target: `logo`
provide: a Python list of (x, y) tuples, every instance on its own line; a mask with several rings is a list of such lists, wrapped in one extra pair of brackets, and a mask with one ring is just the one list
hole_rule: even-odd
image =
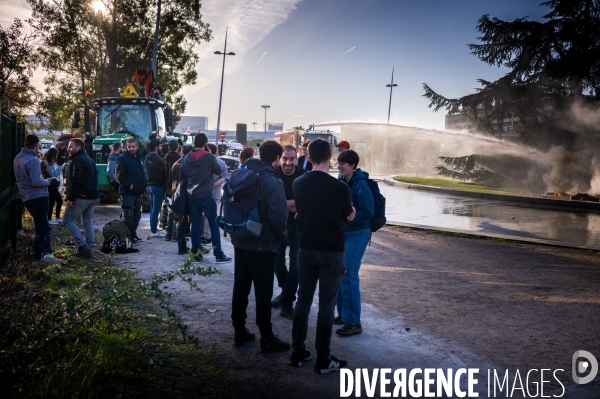
[[(578, 350), (573, 354), (572, 363), (572, 376), (575, 383), (580, 384), (586, 384), (592, 381), (596, 376), (598, 372), (598, 364), (597, 360), (591, 353), (584, 350)], [(589, 372), (588, 376), (582, 377), (578, 376), (588, 373)], [(586, 360), (582, 360), (583, 357)]]

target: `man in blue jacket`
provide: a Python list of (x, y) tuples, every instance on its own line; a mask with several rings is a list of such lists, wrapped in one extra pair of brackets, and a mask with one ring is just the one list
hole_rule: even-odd
[[(96, 166), (94, 162), (84, 149), (84, 142), (80, 139), (72, 139), (69, 144), (67, 149), (72, 160), (69, 170), (70, 174), (68, 194), (66, 204), (67, 205), (63, 219), (65, 225), (75, 240), (78, 247), (77, 256), (88, 258), (92, 257), (92, 251), (94, 247), (94, 242), (93, 217), (96, 205), (100, 204), (100, 195), (98, 191), (98, 184), (96, 170)], [(83, 237), (79, 228), (75, 222), (81, 215), (85, 232), (85, 240)]]
[(65, 264), (63, 260), (54, 257), (52, 253), (50, 235), (50, 227), (48, 223), (47, 217), (49, 205), (48, 198), (48, 187), (54, 178), (42, 179), (41, 165), (36, 155), (39, 151), (40, 142), (38, 137), (34, 135), (29, 135), (25, 138), (24, 147), (21, 151), (15, 158), (13, 164), (13, 168), (18, 189), (22, 197), (25, 207), (34, 219), (35, 233), (33, 243), (33, 264), (36, 265), (43, 262), (51, 264)]
[(128, 139), (126, 143), (126, 152), (121, 155), (117, 161), (116, 168), (116, 179), (120, 186), (119, 193), (121, 196), (121, 205), (124, 217), (125, 224), (129, 227), (132, 237), (132, 242), (137, 245), (141, 240), (137, 235), (137, 229), (141, 216), (141, 197), (146, 188), (147, 184), (143, 163), (138, 150), (137, 140), (133, 139)]

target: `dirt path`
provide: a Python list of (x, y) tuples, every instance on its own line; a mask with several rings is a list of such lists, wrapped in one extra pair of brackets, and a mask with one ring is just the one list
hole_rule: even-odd
[[(559, 376), (565, 387), (574, 385), (571, 376), (571, 357), (576, 350), (585, 349), (600, 358), (600, 257), (594, 252), (483, 240), (465, 239), (419, 231), (387, 228), (376, 234), (363, 260), (361, 278), (363, 334), (346, 338), (332, 337), (332, 354), (348, 360), (350, 369), (383, 367), (392, 368), (481, 368), (481, 379), (488, 369), (526, 371), (533, 368), (565, 369)], [(247, 396), (271, 398), (339, 398), (340, 381), (337, 373), (321, 376), (312, 372), (313, 361), (299, 370), (287, 366), (289, 353), (266, 355), (258, 354), (258, 341), (239, 348), (233, 347), (230, 307), (234, 262), (219, 266), (223, 274), (199, 280), (204, 293), (191, 292), (184, 284), (169, 283), (167, 290), (181, 293), (173, 302), (205, 349), (227, 370), (227, 378)], [(177, 243), (149, 238), (148, 214), (144, 214), (138, 234), (145, 240), (138, 246), (140, 254), (117, 255), (120, 266), (138, 270), (145, 277), (174, 268), (185, 257), (177, 255)], [(273, 310), (274, 333), (291, 342), (291, 322)], [(117, 206), (103, 206), (96, 209), (96, 226), (100, 228), (108, 220), (119, 216)], [(317, 307), (313, 303), (307, 345), (314, 354), (314, 336)], [(251, 292), (248, 326), (256, 334), (254, 303)], [(234, 254), (229, 240), (225, 238), (223, 247), (227, 255)], [(600, 397), (600, 384), (594, 384), (597, 388), (590, 397)], [(205, 264), (215, 266), (214, 257), (209, 255)], [(546, 389), (561, 388), (557, 384), (546, 384)], [(480, 397), (488, 397), (482, 384)]]

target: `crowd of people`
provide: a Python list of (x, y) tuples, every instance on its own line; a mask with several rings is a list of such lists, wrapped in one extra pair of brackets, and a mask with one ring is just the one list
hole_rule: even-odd
[[(338, 178), (330, 174), (331, 148), (327, 140), (318, 139), (302, 144), (302, 154), (299, 158), (294, 145), (283, 146), (272, 140), (262, 142), (257, 158), (249, 146), (240, 153), (241, 167), (258, 175), (258, 212), (262, 226), (259, 236), (231, 237), (234, 250), (234, 277), (231, 318), (234, 329), (234, 345), (241, 346), (256, 339), (246, 326), (248, 298), (253, 285), (256, 299), (256, 322), (260, 335), (260, 349), (262, 353), (280, 352), (292, 349), (289, 365), (299, 367), (313, 356), (306, 348), (309, 314), (317, 284), (319, 288), (319, 305), (315, 343), (316, 357), (314, 371), (323, 374), (346, 367), (347, 362), (330, 355), (330, 341), (334, 325), (341, 325), (335, 333), (342, 338), (362, 333), (359, 272), (362, 259), (371, 238), (370, 220), (374, 212), (373, 196), (367, 183), (368, 173), (358, 168), (360, 157), (346, 142), (339, 143)], [(211, 244), (216, 264), (233, 261), (222, 250), (221, 235), (217, 221), (217, 209), (222, 197), (222, 187), (231, 176), (225, 163), (216, 157), (217, 147), (208, 143), (207, 135), (200, 133), (194, 137), (194, 146), (156, 140), (150, 141), (145, 157), (141, 156), (136, 139), (113, 143), (106, 170), (110, 184), (120, 195), (121, 217), (129, 229), (134, 245), (141, 241), (137, 231), (141, 217), (142, 193), (147, 192), (150, 199), (150, 238), (178, 242), (178, 255), (192, 253), (194, 262), (201, 262), (210, 250), (203, 245)], [(93, 216), (100, 199), (95, 162), (85, 151), (82, 139), (71, 139), (66, 150), (64, 143), (46, 153), (42, 161), (38, 160), (39, 140), (36, 135), (28, 135), (22, 152), (14, 160), (14, 173), (26, 208), (34, 220), (33, 263), (65, 263), (53, 255), (50, 240), (50, 223), (60, 222), (62, 199), (58, 189), (65, 166), (69, 164), (66, 191), (66, 209), (62, 220), (77, 244), (76, 257), (91, 258), (94, 250)], [(273, 333), (271, 318), (272, 308), (278, 308), (280, 316), (292, 320), (291, 345)], [(282, 291), (273, 298), (274, 277)], [(84, 235), (75, 222), (81, 217)], [(189, 232), (191, 248), (186, 245)]]

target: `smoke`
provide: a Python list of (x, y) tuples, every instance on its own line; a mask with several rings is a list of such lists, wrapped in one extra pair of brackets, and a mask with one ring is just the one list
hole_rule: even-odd
[(588, 193), (591, 189), (592, 180), (597, 172), (597, 164), (596, 157), (588, 151), (582, 151), (574, 152), (566, 150), (564, 147), (557, 146), (550, 149), (547, 155), (547, 159), (552, 168), (551, 172), (544, 175), (543, 179), (547, 184), (549, 190), (570, 193)]
[(360, 167), (374, 173), (398, 173), (437, 174), (436, 166), (443, 164), (438, 157), (459, 157), (476, 154), (478, 166), (502, 176), (503, 188), (512, 188), (538, 194), (545, 191), (558, 191), (573, 194), (580, 192), (600, 196), (600, 110), (579, 101), (564, 111), (553, 111), (553, 130), (541, 131), (538, 139), (550, 142), (563, 142), (561, 146), (554, 146), (545, 152), (536, 148), (544, 148), (541, 141), (532, 145), (513, 142), (504, 142), (493, 137), (472, 133), (455, 132), (387, 124), (362, 122), (330, 123), (341, 126), (341, 132), (338, 136), (339, 140), (348, 140), (361, 157)]
[(549, 190), (565, 192), (572, 194), (577, 192), (593, 194), (600, 194), (600, 160), (598, 151), (600, 150), (600, 112), (596, 107), (586, 104), (581, 100), (577, 100), (566, 112), (557, 112), (555, 118), (559, 127), (565, 132), (565, 136), (570, 140), (563, 146), (555, 146), (548, 151), (546, 162), (552, 166), (552, 170), (543, 177), (548, 186)]

